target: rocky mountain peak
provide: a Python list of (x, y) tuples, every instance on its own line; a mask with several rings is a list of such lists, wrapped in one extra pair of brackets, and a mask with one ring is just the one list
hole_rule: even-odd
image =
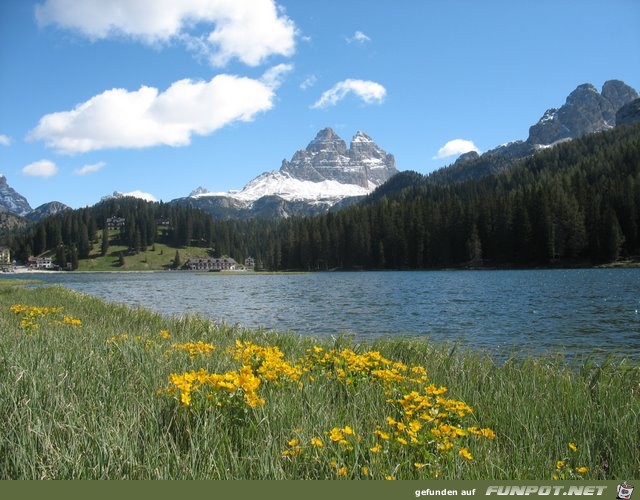
[(316, 136), (309, 144), (306, 149), (306, 151), (314, 153), (329, 152), (334, 152), (338, 154), (346, 154), (346, 146), (345, 141), (341, 138), (330, 128), (324, 128), (318, 132)]
[(208, 193), (208, 190), (205, 188), (201, 186), (200, 186), (190, 192), (189, 196), (192, 197)]
[(32, 209), (25, 197), (20, 194), (10, 187), (5, 176), (0, 174), (0, 211), (5, 210), (23, 216), (32, 211)]
[(638, 95), (635, 90), (619, 80), (610, 80), (604, 83), (601, 94), (591, 83), (582, 84), (569, 94), (564, 105), (557, 109), (552, 108), (546, 111), (539, 121), (530, 128), (527, 143), (534, 145), (547, 145), (552, 144), (560, 140), (580, 137), (587, 134), (604, 130), (615, 126), (616, 113), (621, 107), (635, 99)]
[(359, 186), (369, 189), (379, 185), (397, 173), (394, 157), (388, 154), (374, 142), (372, 138), (363, 132), (359, 131), (354, 136), (348, 150), (344, 140), (329, 127), (321, 130), (309, 144), (306, 149), (297, 151), (289, 161), (283, 160), (280, 171), (288, 174), (295, 179), (315, 182), (336, 181), (342, 184), (350, 184)]
[(606, 99), (611, 103), (616, 110), (620, 109), (623, 106), (640, 97), (637, 91), (620, 80), (609, 80), (604, 83), (601, 94)]

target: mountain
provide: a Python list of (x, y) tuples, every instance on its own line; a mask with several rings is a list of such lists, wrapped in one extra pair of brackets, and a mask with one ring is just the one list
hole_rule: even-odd
[(581, 84), (567, 98), (565, 104), (558, 109), (548, 109), (537, 123), (530, 128), (527, 142), (531, 144), (544, 145), (550, 145), (560, 140), (580, 137), (587, 134), (613, 128), (616, 124), (616, 112), (626, 104), (638, 98), (638, 93), (623, 82), (618, 80), (611, 80), (604, 83), (601, 93), (591, 84)]
[(481, 155), (467, 154), (460, 156), (454, 164), (434, 172), (428, 176), (432, 181), (440, 183), (461, 182), (497, 173), (513, 166), (517, 161), (532, 155), (539, 150), (551, 147), (561, 142), (581, 137), (585, 135), (610, 129), (621, 123), (632, 123), (640, 118), (639, 104), (633, 105), (639, 98), (637, 91), (620, 80), (610, 80), (605, 82), (600, 93), (592, 84), (582, 84), (570, 93), (561, 107), (547, 109), (537, 123), (530, 127), (528, 139), (508, 143), (488, 151)]
[(640, 98), (632, 101), (626, 104), (620, 108), (616, 114), (616, 126), (621, 125), (630, 125), (639, 121), (640, 121)]
[(5, 175), (0, 175), (0, 211), (4, 210), (23, 216), (32, 211), (32, 209), (25, 197), (20, 194), (8, 185)]
[(219, 218), (286, 217), (293, 215), (314, 215), (325, 212), (334, 205), (345, 206), (362, 198), (396, 174), (395, 159), (376, 144), (370, 136), (359, 131), (354, 136), (348, 149), (344, 140), (328, 127), (318, 132), (305, 149), (297, 151), (290, 160), (283, 160), (279, 170), (264, 173), (252, 180), (241, 191), (219, 192), (210, 192), (200, 186), (187, 197), (178, 199), (173, 202), (201, 209)]
[(60, 202), (56, 201), (52, 201), (39, 206), (35, 209), (25, 215), (26, 219), (33, 222), (38, 221), (50, 216), (61, 212), (65, 210), (70, 210), (70, 207)]

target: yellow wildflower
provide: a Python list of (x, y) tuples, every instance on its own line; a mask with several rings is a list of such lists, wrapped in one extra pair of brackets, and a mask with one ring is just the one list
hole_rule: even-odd
[(382, 450), (382, 446), (379, 443), (374, 446), (375, 447), (370, 448), (370, 451), (374, 453), (378, 453)]
[(580, 474), (586, 474), (589, 470), (589, 468), (585, 466), (581, 466), (574, 469), (574, 472)]
[(568, 445), (569, 449), (573, 452), (577, 452), (577, 445), (573, 442), (569, 442)]
[(311, 437), (310, 444), (313, 446), (320, 448), (324, 446), (324, 445), (323, 441), (319, 438), (317, 437), (313, 437), (312, 439)]
[(557, 469), (561, 469), (566, 465), (566, 461), (562, 460), (557, 460), (555, 468)]
[(473, 457), (468, 448), (464, 447), (459, 450), (459, 455), (463, 458), (470, 461), (473, 460)]
[(343, 477), (347, 475), (348, 471), (348, 467), (344, 466), (340, 468), (337, 470), (338, 476)]

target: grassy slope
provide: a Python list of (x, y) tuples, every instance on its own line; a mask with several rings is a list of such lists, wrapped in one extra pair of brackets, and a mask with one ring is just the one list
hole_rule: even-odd
[[(237, 337), (280, 347), (288, 359), (300, 358), (312, 344), (312, 339), (225, 327), (198, 318), (168, 319), (150, 312), (112, 305), (60, 288), (27, 289), (0, 285), (0, 478), (108, 478), (243, 479), (336, 478), (336, 472), (326, 463), (284, 459), (280, 455), (295, 434), (306, 438), (338, 425), (350, 425), (360, 433), (386, 417), (384, 402), (368, 384), (339, 387), (309, 384), (303, 388), (284, 386), (268, 390), (268, 404), (240, 416), (244, 425), (225, 412), (185, 413), (169, 398), (156, 395), (157, 390), (167, 386), (168, 373), (205, 366), (210, 370), (222, 370), (230, 366), (226, 349)], [(471, 479), (551, 479), (556, 460), (570, 455), (573, 465), (589, 465), (588, 479), (626, 479), (640, 476), (640, 433), (640, 368), (621, 362), (569, 370), (558, 359), (511, 361), (499, 366), (482, 354), (457, 351), (419, 341), (380, 340), (364, 347), (379, 350), (384, 356), (413, 365), (423, 365), (434, 383), (448, 386), (450, 396), (465, 401), (475, 409), (470, 424), (491, 427), (499, 435), (495, 441), (481, 441), (473, 446), (474, 462), (455, 460), (442, 465), (440, 478)], [(75, 327), (49, 322), (29, 334), (19, 327), (18, 317), (7, 308), (16, 303), (66, 308), (63, 313), (82, 320), (82, 326)], [(206, 340), (217, 347), (212, 358), (194, 360), (164, 354), (172, 342)], [(402, 453), (383, 457), (385, 471), (412, 470)], [(396, 475), (399, 479), (428, 477), (426, 470)], [(325, 347), (349, 344), (345, 339), (319, 341)], [(127, 339), (111, 344), (107, 339), (127, 333)], [(157, 333), (168, 329), (172, 339), (160, 340)], [(573, 454), (566, 449), (569, 442), (576, 442), (579, 451)], [(369, 447), (364, 445), (356, 450), (363, 461)], [(345, 477), (359, 477), (354, 469)]]
[[(78, 271), (136, 271), (163, 270), (171, 267), (177, 249), (183, 264), (191, 256), (207, 256), (207, 250), (201, 247), (183, 247), (177, 248), (161, 243), (157, 243), (145, 250), (133, 255), (127, 255), (127, 246), (111, 244), (106, 256), (100, 255), (101, 241), (94, 245), (89, 259), (83, 259), (79, 261)], [(119, 256), (122, 251), (125, 262), (124, 266), (119, 265)], [(112, 230), (112, 241), (117, 232)]]

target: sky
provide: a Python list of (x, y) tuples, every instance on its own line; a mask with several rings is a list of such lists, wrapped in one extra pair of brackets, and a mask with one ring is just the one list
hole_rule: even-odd
[(512, 140), (523, 139), (547, 108), (562, 106), (568, 94), (580, 84), (591, 83), (600, 89), (605, 81), (618, 78), (640, 91), (640, 2), (636, 0), (375, 0), (1, 0), (0, 5), (0, 172), (14, 189), (26, 197), (33, 208), (54, 199), (75, 208), (91, 205), (113, 192), (145, 193), (162, 202), (185, 196), (200, 185), (211, 191), (238, 189), (263, 172), (276, 170), (299, 149), (304, 149), (320, 129), (331, 126), (348, 144), (358, 130), (369, 134), (380, 147), (395, 156), (397, 168), (425, 174), (454, 162), (458, 155), (469, 150), (485, 151)]

